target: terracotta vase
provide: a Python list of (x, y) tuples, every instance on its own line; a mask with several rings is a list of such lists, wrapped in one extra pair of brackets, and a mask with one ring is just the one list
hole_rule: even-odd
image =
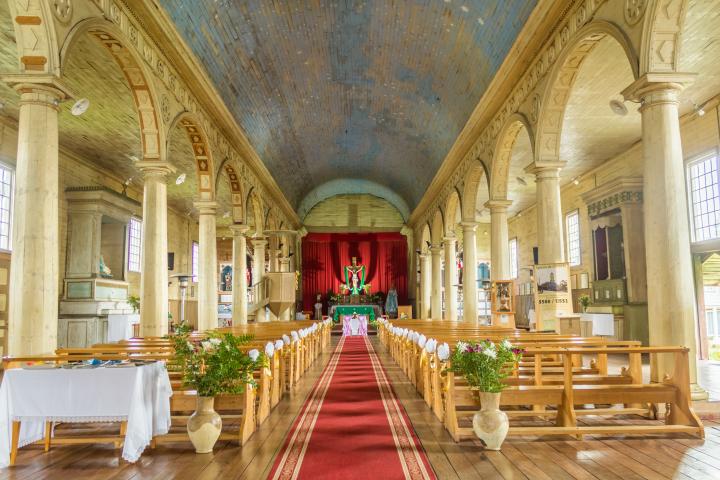
[(218, 439), (221, 432), (222, 422), (220, 415), (214, 409), (214, 397), (204, 397), (198, 396), (196, 410), (189, 418), (187, 424), (187, 430), (191, 441), (197, 453), (211, 453), (215, 444)]
[(501, 393), (479, 392), (481, 405), (481, 410), (475, 413), (473, 417), (473, 429), (476, 436), (484, 442), (486, 450), (499, 450), (508, 432), (509, 426), (509, 422), (507, 414), (499, 409), (500, 397)]

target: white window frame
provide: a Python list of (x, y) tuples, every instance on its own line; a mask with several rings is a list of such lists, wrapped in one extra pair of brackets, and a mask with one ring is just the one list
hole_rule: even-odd
[(195, 241), (192, 241), (191, 246), (191, 267), (192, 281), (198, 283), (199, 267), (199, 242)]
[[(579, 209), (568, 212), (565, 216), (565, 224), (567, 244), (567, 255), (569, 266), (580, 266), (582, 263), (581, 244), (580, 225), (580, 218)], [(574, 237), (576, 241), (574, 242), (573, 241), (570, 223), (570, 219), (574, 217), (576, 218), (576, 229)], [(574, 262), (573, 253), (577, 254)], [(574, 249), (572, 244), (576, 242), (576, 246)]]
[[(685, 164), (686, 188), (686, 194), (691, 237), (693, 243), (699, 243), (707, 241), (716, 240), (720, 238), (720, 156), (717, 149), (713, 149), (689, 159)], [(713, 210), (703, 212), (701, 207), (701, 211), (696, 214), (692, 181), (691, 168), (696, 164), (714, 159), (715, 175), (715, 190), (714, 195), (711, 199), (707, 199), (698, 198), (699, 202), (714, 200), (715, 205)], [(718, 235), (705, 238), (698, 239), (698, 228), (707, 228), (714, 226)], [(696, 217), (700, 217), (706, 215), (707, 221), (711, 217), (716, 217), (716, 222), (712, 224), (698, 226)], [(708, 192), (698, 190), (699, 197)]]
[(512, 237), (508, 242), (508, 258), (510, 270), (510, 278), (514, 279), (518, 278), (519, 270), (518, 240), (517, 237)]
[[(7, 196), (3, 195), (1, 190), (0, 193), (0, 212), (5, 210), (2, 206), (2, 199), (6, 197), (8, 198), (7, 219), (7, 225), (8, 225), (5, 243), (2, 238), (6, 236), (1, 234), (0, 235), (0, 250), (5, 251), (12, 251), (12, 241), (13, 219), (15, 172), (14, 168), (10, 165), (0, 162), (0, 185), (4, 183), (1, 178), (6, 171), (10, 176)], [(0, 216), (0, 224), (5, 223)]]
[[(132, 216), (128, 224), (127, 244), (127, 267), (129, 272), (141, 272), (142, 252), (142, 231), (143, 225), (140, 219)], [(137, 229), (137, 236), (135, 234)]]

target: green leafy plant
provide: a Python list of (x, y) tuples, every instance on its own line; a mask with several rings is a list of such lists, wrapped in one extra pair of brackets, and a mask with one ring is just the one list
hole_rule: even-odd
[(459, 341), (451, 358), (451, 366), (446, 370), (464, 375), (470, 386), (483, 392), (499, 393), (507, 386), (503, 381), (509, 374), (522, 355), (523, 350), (514, 346), (506, 339), (497, 343), (487, 340), (479, 342), (467, 341)]
[(140, 307), (140, 300), (139, 296), (131, 295), (127, 298), (127, 302), (133, 309), (133, 313), (137, 313), (139, 311)]
[(267, 361), (263, 353), (255, 350), (246, 353), (242, 347), (252, 340), (252, 336), (236, 336), (228, 333), (222, 334), (211, 333), (205, 338), (199, 341), (193, 341), (190, 336), (191, 328), (186, 322), (176, 327), (175, 333), (172, 337), (175, 349), (175, 360), (182, 372), (183, 386), (197, 390), (198, 396), (209, 397), (214, 397), (222, 393), (238, 394), (244, 392), (247, 384), (256, 385), (253, 379), (253, 371), (260, 367), (265, 365)]
[(581, 295), (578, 299), (579, 302), (582, 307), (584, 313), (586, 311), (591, 302), (591, 300), (590, 296), (586, 295)]

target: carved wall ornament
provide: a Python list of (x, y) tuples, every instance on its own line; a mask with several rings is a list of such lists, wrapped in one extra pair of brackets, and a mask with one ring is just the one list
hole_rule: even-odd
[(541, 100), (539, 94), (535, 94), (535, 95), (532, 100), (531, 104), (530, 113), (530, 120), (534, 123), (536, 123), (538, 119)]
[(58, 20), (63, 23), (67, 23), (72, 17), (73, 8), (71, 0), (53, 0), (53, 13)]
[(170, 110), (169, 99), (167, 95), (163, 94), (161, 98), (161, 113), (163, 118), (166, 123), (169, 123), (171, 119), (171, 114)]
[(626, 21), (629, 25), (633, 25), (637, 24), (644, 14), (647, 6), (647, 0), (625, 0), (624, 12)]
[(621, 205), (631, 203), (642, 203), (643, 199), (643, 191), (623, 191), (611, 195), (588, 205), (588, 216), (593, 217), (599, 215), (609, 210), (617, 208)]

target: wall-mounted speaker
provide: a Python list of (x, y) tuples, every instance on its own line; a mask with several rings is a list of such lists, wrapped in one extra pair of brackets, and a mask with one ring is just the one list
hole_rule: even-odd
[(174, 269), (174, 252), (168, 252), (168, 269), (169, 271), (173, 271)]

